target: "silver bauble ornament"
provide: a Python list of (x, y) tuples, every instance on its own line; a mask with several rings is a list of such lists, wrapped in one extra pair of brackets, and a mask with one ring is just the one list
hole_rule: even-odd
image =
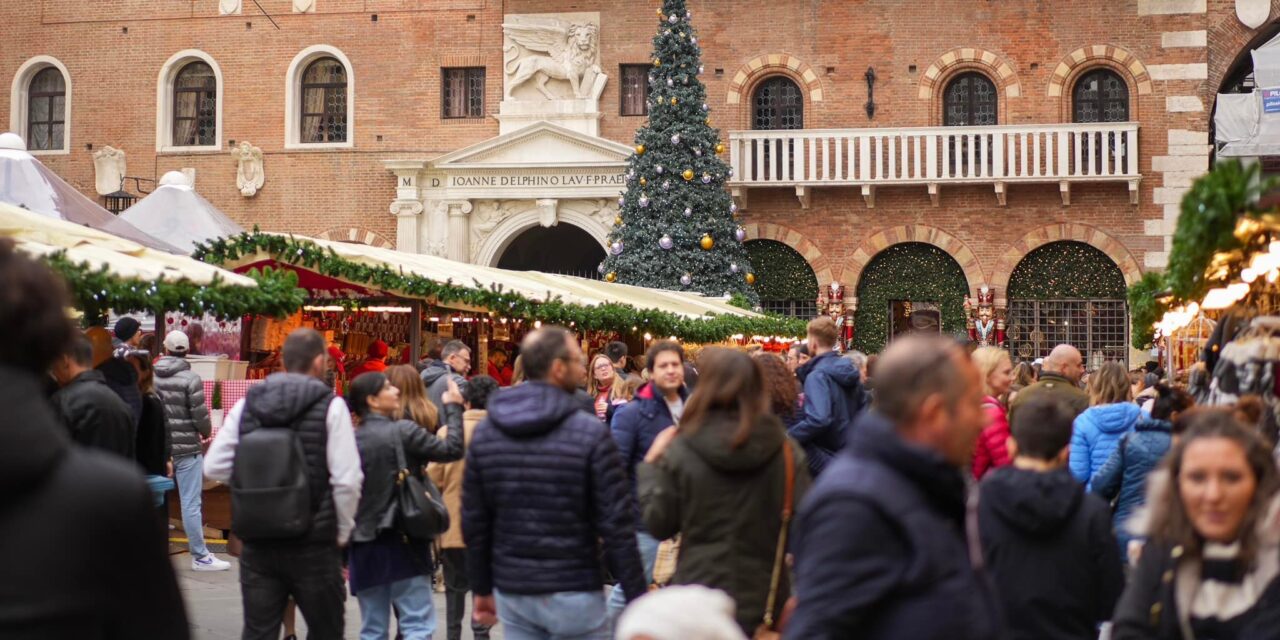
[(671, 249), (673, 246), (673, 241), (671, 237), (664, 234), (659, 241), (659, 245), (662, 249), (667, 250)]
[(684, 217), (690, 217), (692, 213), (692, 209), (688, 207), (686, 207), (683, 212)]
[(739, 226), (735, 231), (735, 237), (737, 241), (742, 242), (746, 239), (746, 233), (745, 228)]
[(710, 184), (712, 181), (712, 176), (709, 174), (704, 173), (702, 176), (701, 181), (702, 179), (703, 184)]
[(620, 255), (623, 251), (624, 247), (622, 241), (614, 241), (610, 246), (610, 251), (612, 255), (616, 256)]
[(739, 270), (739, 266), (735, 263), (731, 263), (730, 266), (730, 270), (731, 272), (736, 274)]
[(672, 15), (668, 17), (668, 23), (672, 24), (676, 24), (679, 19), (676, 15)]
[(649, 199), (646, 195), (642, 195), (639, 199), (638, 203), (640, 207), (645, 208), (649, 207)]
[(731, 203), (730, 207), (729, 208), (730, 213), (733, 214), (737, 212), (738, 208), (738, 207), (735, 203)]
[(664, 180), (662, 184), (662, 189), (665, 190), (669, 190), (670, 186), (670, 181), (668, 180)]
[(675, 81), (671, 78), (666, 78), (666, 83), (668, 87), (673, 87)]
[(677, 145), (681, 143), (680, 142), (681, 138), (680, 138), (679, 134), (674, 134), (670, 139), (670, 140), (673, 145)]
[(688, 273), (684, 273), (680, 278), (680, 283), (684, 286), (689, 286), (692, 281), (692, 276)]
[(604, 262), (601, 262), (598, 266), (597, 271), (602, 275), (605, 271), (605, 266)]
[(663, 173), (664, 169), (662, 165), (656, 165), (655, 168), (655, 172), (659, 174)]

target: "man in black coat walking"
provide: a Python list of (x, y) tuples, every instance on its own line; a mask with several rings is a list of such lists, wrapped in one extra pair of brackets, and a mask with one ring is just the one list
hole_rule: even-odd
[(1013, 464), (990, 473), (981, 485), (979, 519), (983, 552), (999, 594), (1012, 640), (1091, 640), (1097, 637), (1097, 624), (1110, 619), (1124, 584), (1108, 505), (1097, 496), (1087, 493), (1066, 468), (1074, 414), (1064, 403), (1045, 397), (1033, 398), (1022, 405), (1011, 427)]
[[(16, 252), (11, 241), (0, 240), (0, 331), (7, 339), (0, 342), (0, 405), (6, 409), (0, 424), (0, 561), (5, 579), (0, 580), (0, 637), (9, 640), (123, 640), (147, 638), (186, 640), (190, 633), (182, 599), (167, 553), (165, 534), (156, 524), (147, 483), (133, 462), (73, 443), (41, 395), (40, 378), (73, 338), (78, 337), (63, 311), (70, 304), (62, 283), (46, 267)], [(110, 540), (109, 552), (103, 553), (103, 540)]]
[(84, 445), (113, 452), (131, 461), (135, 459), (136, 447), (136, 423), (128, 406), (106, 383), (103, 374), (93, 368), (93, 346), (86, 337), (77, 333), (71, 341), (66, 352), (53, 363), (52, 371), (61, 388), (51, 398), (55, 413), (75, 441)]
[(797, 606), (785, 636), (805, 640), (857, 638), (868, 640), (989, 640), (999, 636), (1000, 623), (993, 591), (981, 571), (981, 555), (974, 541), (966, 540), (965, 482), (959, 469), (971, 458), (974, 442), (986, 423), (978, 371), (955, 342), (940, 337), (910, 336), (894, 342), (877, 364), (878, 391), (873, 411), (865, 412), (852, 429), (849, 444), (829, 464), (799, 508), (794, 544)]
[(607, 427), (571, 395), (587, 376), (582, 352), (572, 334), (561, 328), (545, 327), (526, 336), (521, 351), (528, 383), (499, 390), (489, 400), (487, 418), (477, 426), (468, 453), (463, 485), (463, 527), (477, 623), (492, 625), (500, 608), (504, 627), (521, 638), (571, 637), (592, 640), (609, 638), (601, 558), (630, 601), (642, 596), (646, 587), (636, 540), (635, 508), (617, 446)]

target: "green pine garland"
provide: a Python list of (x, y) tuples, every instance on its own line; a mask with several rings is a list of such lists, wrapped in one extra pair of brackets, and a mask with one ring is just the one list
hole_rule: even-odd
[(805, 322), (769, 315), (761, 317), (719, 316), (691, 319), (658, 309), (639, 309), (630, 305), (615, 303), (587, 306), (565, 302), (557, 298), (539, 302), (503, 289), (500, 284), (488, 288), (477, 282), (469, 286), (448, 281), (442, 282), (382, 266), (372, 267), (348, 260), (305, 239), (269, 234), (247, 232), (231, 238), (215, 240), (196, 249), (194, 256), (211, 264), (224, 265), (261, 252), (282, 263), (294, 265), (334, 278), (413, 298), (434, 300), (445, 306), (458, 303), (484, 309), (501, 316), (576, 327), (580, 329), (621, 333), (648, 332), (658, 336), (674, 335), (684, 340), (699, 343), (719, 342), (737, 334), (795, 337), (805, 335)]
[(1123, 299), (1126, 294), (1124, 275), (1112, 259), (1099, 249), (1082, 242), (1061, 241), (1047, 244), (1032, 251), (1016, 266), (1009, 280), (1008, 298), (1012, 300), (1086, 299)]
[(712, 297), (740, 293), (758, 306), (758, 296), (748, 281), (758, 278), (738, 237), (740, 229), (734, 218), (735, 207), (724, 185), (732, 170), (716, 153), (720, 133), (709, 125), (709, 107), (705, 87), (699, 77), (702, 72), (701, 50), (685, 0), (663, 0), (653, 41), (652, 66), (649, 75), (649, 119), (635, 134), (636, 153), (629, 157), (625, 192), (619, 201), (621, 223), (609, 235), (609, 253), (599, 269), (607, 280), (648, 287), (701, 292)]
[(1131, 345), (1137, 349), (1145, 349), (1154, 342), (1154, 324), (1159, 321), (1168, 309), (1168, 305), (1161, 300), (1161, 296), (1167, 289), (1164, 274), (1156, 272), (1146, 272), (1140, 281), (1129, 287), (1128, 298), (1131, 321)]
[(1240, 216), (1257, 214), (1256, 203), (1259, 195), (1275, 186), (1275, 180), (1259, 181), (1260, 165), (1255, 163), (1246, 168), (1236, 159), (1215, 165), (1212, 171), (1196, 180), (1181, 201), (1181, 209), (1168, 263), (1167, 284), (1178, 300), (1200, 300), (1211, 286), (1205, 278), (1205, 272), (1215, 254), (1241, 248), (1241, 242), (1233, 235)]
[(855, 348), (869, 354), (879, 353), (884, 347), (888, 337), (890, 317), (889, 309), (891, 300), (899, 300), (939, 303), (942, 309), (942, 332), (949, 334), (964, 332), (966, 325), (964, 302), (969, 288), (962, 269), (952, 256), (939, 248), (923, 243), (902, 243), (887, 248), (878, 254), (864, 270), (857, 290), (858, 304), (855, 316)]
[(809, 264), (799, 252), (784, 243), (772, 240), (752, 240), (744, 243), (751, 262), (756, 268), (756, 291), (761, 300), (816, 300), (819, 286), (817, 278)]
[(260, 273), (256, 269), (245, 275), (259, 283), (257, 288), (224, 285), (216, 278), (211, 285), (199, 285), (186, 280), (151, 282), (121, 278), (110, 273), (105, 268), (95, 269), (87, 263), (77, 263), (67, 258), (63, 251), (44, 257), (45, 262), (66, 281), (76, 306), (89, 317), (101, 317), (110, 309), (119, 313), (132, 312), (177, 311), (192, 315), (208, 313), (220, 318), (237, 318), (249, 314), (284, 316), (295, 312), (304, 304), (305, 292), (297, 287), (297, 275), (291, 272), (267, 269)]

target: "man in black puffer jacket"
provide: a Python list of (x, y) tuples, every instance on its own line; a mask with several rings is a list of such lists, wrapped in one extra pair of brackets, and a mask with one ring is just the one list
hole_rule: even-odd
[(609, 637), (601, 556), (630, 601), (643, 595), (646, 585), (635, 539), (636, 527), (632, 498), (617, 447), (607, 427), (575, 401), (572, 393), (586, 376), (583, 355), (574, 337), (565, 329), (547, 327), (531, 333), (522, 344), (522, 361), (529, 383), (497, 391), (488, 402), (488, 418), (477, 427), (469, 448), (463, 487), (463, 526), (477, 622), (490, 625), (496, 622), (495, 596), (502, 601), (502, 623), (508, 628), (519, 628), (521, 637), (571, 637), (602, 640)]

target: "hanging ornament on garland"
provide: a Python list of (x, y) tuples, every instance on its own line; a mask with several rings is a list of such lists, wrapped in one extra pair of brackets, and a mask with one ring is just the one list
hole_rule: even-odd
[(640, 186), (647, 186), (647, 180), (646, 178), (642, 176), (639, 181)]
[(680, 283), (684, 286), (689, 286), (692, 282), (692, 277), (690, 273), (687, 272), (680, 277)]
[(677, 102), (677, 97), (673, 96), (670, 98), (670, 102), (671, 106), (676, 106), (678, 101)]
[(601, 262), (598, 266), (597, 270), (599, 274), (604, 274), (605, 272), (605, 266), (604, 262)]
[(614, 256), (618, 256), (623, 252), (624, 248), (623, 242), (619, 240), (613, 242), (610, 247), (610, 251)]
[(605, 280), (610, 283), (616, 282), (616, 272), (610, 272), (605, 276)]
[(673, 242), (672, 238), (668, 235), (664, 234), (660, 239), (658, 244), (662, 249), (667, 250), (671, 249), (673, 246)]
[(674, 82), (672, 78), (666, 78), (666, 83), (668, 87), (672, 87), (674, 86)]
[(638, 202), (641, 208), (648, 208), (650, 201), (646, 194), (642, 194)]
[(714, 246), (714, 241), (710, 234), (704, 234), (700, 241), (700, 245), (702, 249), (707, 250), (711, 250)]
[(641, 144), (637, 144), (635, 147), (635, 151), (637, 155), (643, 155), (646, 149), (645, 145)]
[(725, 150), (725, 147), (723, 143), (717, 143), (715, 147), (715, 150), (717, 154), (723, 154)]
[(712, 181), (712, 177), (710, 174), (704, 173), (702, 176), (701, 180), (703, 184), (710, 184)]
[(623, 222), (623, 218), (619, 215), (620, 216), (616, 216), (614, 222), (615, 226), (622, 226), (624, 221)]
[(684, 217), (690, 217), (692, 213), (692, 209), (690, 207), (686, 207), (683, 212)]
[(735, 232), (735, 237), (737, 241), (741, 243), (745, 240), (746, 236), (746, 231), (744, 227), (738, 226)]
[(729, 268), (730, 268), (731, 273), (738, 273), (739, 269), (738, 263), (734, 262), (736, 263), (731, 263)]
[(749, 272), (744, 275), (745, 282), (749, 285), (754, 285), (756, 278), (754, 274)]
[(661, 67), (661, 63), (660, 59), (655, 59), (652, 65), (656, 68)]
[(679, 145), (681, 140), (679, 134), (674, 134), (670, 139), (672, 144), (675, 145)]
[(689, 181), (693, 179), (695, 175), (692, 169), (687, 168), (681, 174), (684, 180)]
[(656, 165), (655, 168), (655, 172), (659, 174), (661, 174), (665, 171), (662, 165)]
[(618, 199), (618, 203), (619, 207), (624, 207), (625, 205), (625, 196), (620, 196)]
[(671, 16), (668, 16), (667, 20), (669, 24), (676, 24), (679, 20), (677, 16), (673, 15), (669, 15)]
[(694, 151), (696, 157), (700, 157), (702, 156), (702, 152), (700, 148), (695, 148)]

